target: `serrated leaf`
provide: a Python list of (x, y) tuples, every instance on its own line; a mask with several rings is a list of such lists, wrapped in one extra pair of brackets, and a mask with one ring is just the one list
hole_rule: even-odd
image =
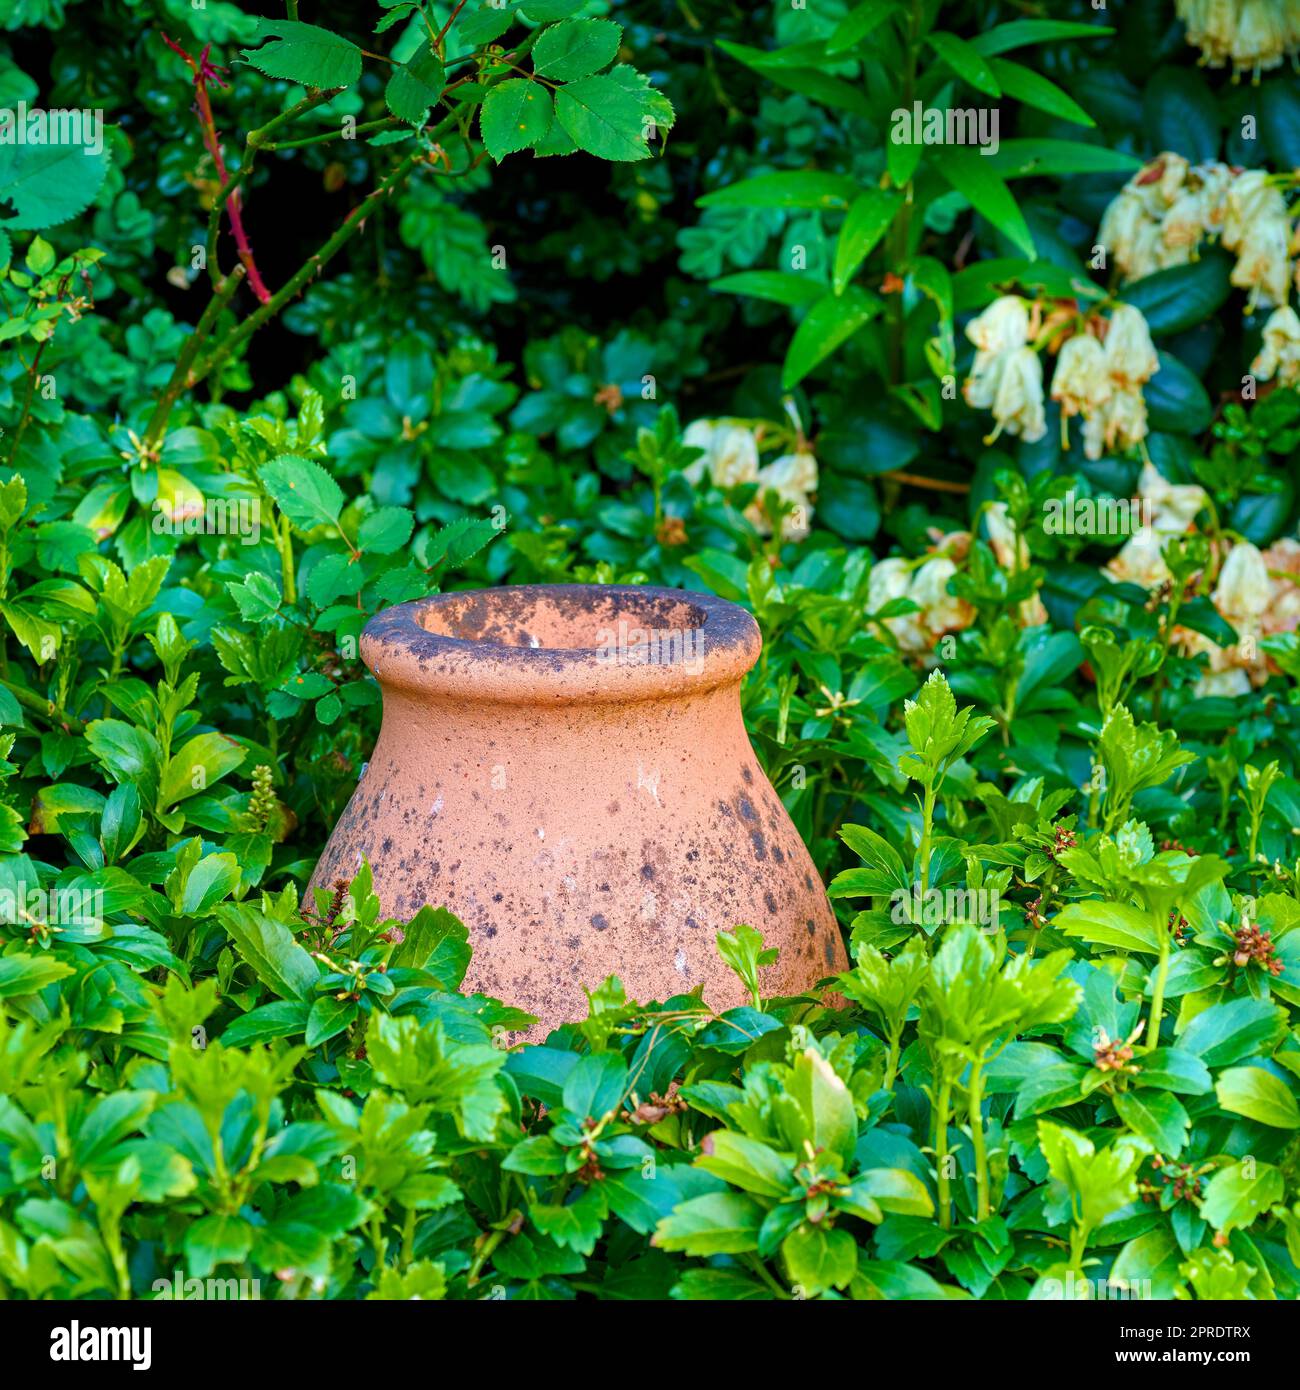
[(363, 56), (360, 48), (345, 38), (327, 29), (298, 21), (262, 18), (258, 20), (257, 40), (269, 40), (260, 48), (243, 50), (243, 60), (269, 76), (320, 88), (346, 87), (355, 82), (360, 76)]
[(338, 484), (321, 465), (313, 461), (289, 455), (282, 455), (263, 466), (260, 472), (261, 481), (276, 504), (292, 523), (307, 531), (323, 524), (337, 526), (344, 503), (344, 496)]
[(89, 207), (100, 191), (108, 172), (109, 160), (105, 149), (91, 155), (83, 145), (28, 145), (4, 144), (0, 147), (0, 225), (9, 230), (29, 230), (57, 226), (76, 216)]
[(387, 84), (385, 91), (386, 104), (392, 114), (414, 126), (422, 125), (430, 108), (439, 97), (445, 85), (445, 70), (438, 58), (425, 44), (414, 55), (394, 71)]
[(537, 145), (551, 128), (553, 111), (551, 94), (539, 83), (520, 78), (508, 80), (490, 90), (480, 112), (480, 133), (489, 154), (497, 161), (508, 154)]
[(410, 538), (414, 525), (414, 515), (408, 508), (387, 506), (380, 508), (363, 519), (358, 531), (358, 547), (368, 553), (386, 555), (394, 553), (406, 545)]
[(537, 41), (532, 54), (534, 71), (553, 80), (568, 82), (589, 76), (611, 63), (617, 53), (622, 37), (622, 27), (608, 19), (572, 19), (545, 29)]
[(646, 102), (623, 81), (609, 73), (585, 78), (560, 88), (555, 97), (556, 120), (580, 149), (609, 161), (624, 162), (647, 158), (650, 152), (645, 138), (646, 120), (651, 114)]

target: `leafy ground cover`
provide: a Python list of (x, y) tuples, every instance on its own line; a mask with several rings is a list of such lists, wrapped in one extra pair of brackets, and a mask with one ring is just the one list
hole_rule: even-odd
[[(7, 2), (0, 12), (0, 1287), (10, 1299), (202, 1297), (206, 1280), (244, 1280), (264, 1298), (1293, 1299), (1300, 1296), (1300, 793), (1297, 227), (1300, 32), (1286, 4), (1061, 6), (829, 0), (754, 9), (722, 3), (357, 4), (261, 17), (234, 4)], [(307, 903), (303, 885), (376, 737), (380, 695), (356, 655), (359, 631), (379, 608), (453, 586), (566, 580), (706, 587), (755, 613), (766, 648), (742, 695), (753, 742), (827, 880), (855, 964), (833, 982), (843, 1007), (767, 996), (762, 937), (743, 922), (717, 940), (751, 1002), (719, 1016), (695, 997), (630, 1002), (616, 980), (589, 981), (589, 1015), (524, 1048), (509, 1003), (461, 994), (470, 937), (439, 902), (403, 922), (382, 919), (368, 873)]]

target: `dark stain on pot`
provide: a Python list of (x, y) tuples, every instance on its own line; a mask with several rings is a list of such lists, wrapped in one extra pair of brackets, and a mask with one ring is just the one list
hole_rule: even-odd
[(758, 815), (748, 796), (742, 792), (738, 795), (737, 806), (741, 817), (747, 821), (757, 821)]
[(640, 872), (643, 879), (651, 881), (655, 879), (656, 873), (654, 866), (648, 863), (642, 865)]
[(742, 769), (742, 777), (746, 784), (752, 784), (753, 780), (753, 771), (747, 767)]
[(775, 914), (778, 912), (778, 906), (776, 898), (771, 891), (766, 891), (764, 897), (765, 904), (770, 913)]
[(596, 913), (591, 916), (590, 921), (592, 926), (598, 931), (603, 931), (607, 930), (610, 924), (604, 914)]
[(815, 923), (813, 919), (806, 919), (806, 928), (809, 936), (814, 936), (816, 929)]
[(766, 843), (763, 834), (760, 830), (753, 830), (750, 834), (751, 841), (754, 849), (755, 857), (760, 861), (766, 859)]

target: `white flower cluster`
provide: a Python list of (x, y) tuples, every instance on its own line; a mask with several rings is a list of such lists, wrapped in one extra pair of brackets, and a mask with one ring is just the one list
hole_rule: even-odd
[(1137, 173), (1110, 204), (1103, 217), (1098, 236), (1126, 281), (1194, 260), (1205, 242), (1215, 239), (1236, 257), (1230, 283), (1249, 292), (1248, 309), (1274, 309), (1264, 328), (1264, 347), (1251, 366), (1258, 378), (1291, 384), (1300, 379), (1300, 319), (1287, 303), (1293, 282), (1300, 291), (1300, 222), (1293, 225), (1284, 195), (1265, 170), (1238, 170), (1217, 162), (1192, 166), (1180, 155), (1165, 152)]
[(805, 448), (784, 454), (760, 467), (758, 437), (748, 426), (724, 420), (698, 419), (687, 427), (682, 440), (688, 446), (706, 451), (683, 471), (686, 477), (697, 487), (707, 476), (719, 488), (728, 489), (746, 483), (758, 483), (759, 497), (746, 508), (745, 516), (762, 535), (770, 535), (773, 527), (762, 506), (763, 495), (772, 490), (797, 510), (783, 517), (782, 538), (788, 541), (802, 540), (808, 533), (814, 509), (810, 498), (818, 487), (818, 467), (815, 457)]
[(1281, 66), (1285, 54), (1295, 56), (1300, 47), (1300, 10), (1292, 0), (1176, 0), (1176, 14), (1185, 22), (1188, 42), (1202, 50), (1202, 62), (1217, 69), (1232, 63), (1235, 76), (1248, 70), (1257, 81), (1260, 72)]
[[(906, 598), (917, 604), (920, 611), (883, 620), (905, 655), (930, 657), (942, 636), (966, 629), (976, 620), (976, 609), (965, 600), (948, 592), (948, 582), (958, 571), (958, 562), (967, 556), (973, 538), (968, 530), (942, 534), (935, 530), (932, 554), (919, 563), (895, 556), (875, 563), (869, 577), (868, 608), (873, 614), (893, 599)], [(984, 513), (991, 548), (999, 565), (1012, 573), (1028, 564), (1028, 550), (1019, 538), (1004, 502), (992, 503)], [(1048, 622), (1048, 614), (1037, 595), (1020, 605), (1018, 619), (1023, 628)]]
[[(1142, 386), (1160, 369), (1145, 317), (1133, 306), (1118, 305), (1107, 320), (1099, 316), (1089, 321), (1088, 330), (1067, 338), (1060, 349), (1049, 394), (1061, 405), (1063, 436), (1070, 417), (1077, 415), (1082, 419), (1085, 454), (1096, 460), (1109, 450), (1125, 450), (1141, 443), (1148, 433), (1147, 412)], [(1029, 342), (1036, 315), (1019, 295), (1000, 296), (967, 326), (966, 335), (978, 350), (963, 394), (970, 405), (992, 411), (996, 427), (986, 442), (991, 442), (1004, 432), (1034, 443), (1046, 433), (1043, 371), (1039, 353)]]
[[(1195, 687), (1198, 695), (1238, 695), (1269, 678), (1268, 661), (1258, 644), (1261, 636), (1295, 630), (1300, 624), (1300, 541), (1285, 537), (1263, 552), (1247, 541), (1235, 542), (1227, 552), (1210, 597), (1216, 609), (1237, 631), (1239, 642), (1224, 648), (1202, 633), (1179, 625), (1173, 636), (1186, 655), (1206, 654), (1209, 669)], [(1195, 518), (1208, 501), (1200, 485), (1172, 485), (1149, 463), (1143, 470), (1137, 486), (1149, 523), (1132, 537), (1103, 570), (1113, 580), (1135, 583), (1151, 592), (1171, 579), (1161, 549), (1171, 537), (1193, 531)]]
[(1270, 674), (1267, 656), (1260, 650), (1259, 637), (1295, 630), (1300, 623), (1300, 542), (1285, 537), (1263, 552), (1249, 542), (1237, 542), (1227, 554), (1211, 596), (1214, 606), (1238, 633), (1239, 642), (1223, 648), (1202, 633), (1179, 627), (1174, 632), (1186, 654), (1206, 653), (1210, 670), (1197, 682), (1198, 695), (1240, 695), (1265, 682)]
[(1193, 528), (1194, 519), (1207, 503), (1206, 492), (1198, 485), (1172, 485), (1149, 461), (1143, 469), (1138, 482), (1138, 494), (1143, 504), (1141, 512), (1145, 522), (1108, 563), (1104, 572), (1115, 580), (1135, 583), (1149, 590), (1157, 588), (1173, 578), (1162, 556), (1163, 545), (1173, 536), (1185, 534)]

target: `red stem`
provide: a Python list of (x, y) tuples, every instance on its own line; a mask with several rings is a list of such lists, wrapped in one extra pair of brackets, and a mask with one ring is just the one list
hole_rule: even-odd
[[(164, 42), (185, 61), (194, 73), (196, 105), (203, 141), (214, 163), (219, 184), (227, 183), (227, 174), (207, 87), (210, 79), (223, 86), (216, 67), (208, 61), (210, 46), (205, 47), (198, 61), (163, 32)], [(229, 194), (226, 205), (239, 259), (247, 273), (247, 282), (260, 303), (268, 304), (272, 297), (260, 274), (254, 259), (253, 250), (242, 221), (240, 190), (236, 189)]]

